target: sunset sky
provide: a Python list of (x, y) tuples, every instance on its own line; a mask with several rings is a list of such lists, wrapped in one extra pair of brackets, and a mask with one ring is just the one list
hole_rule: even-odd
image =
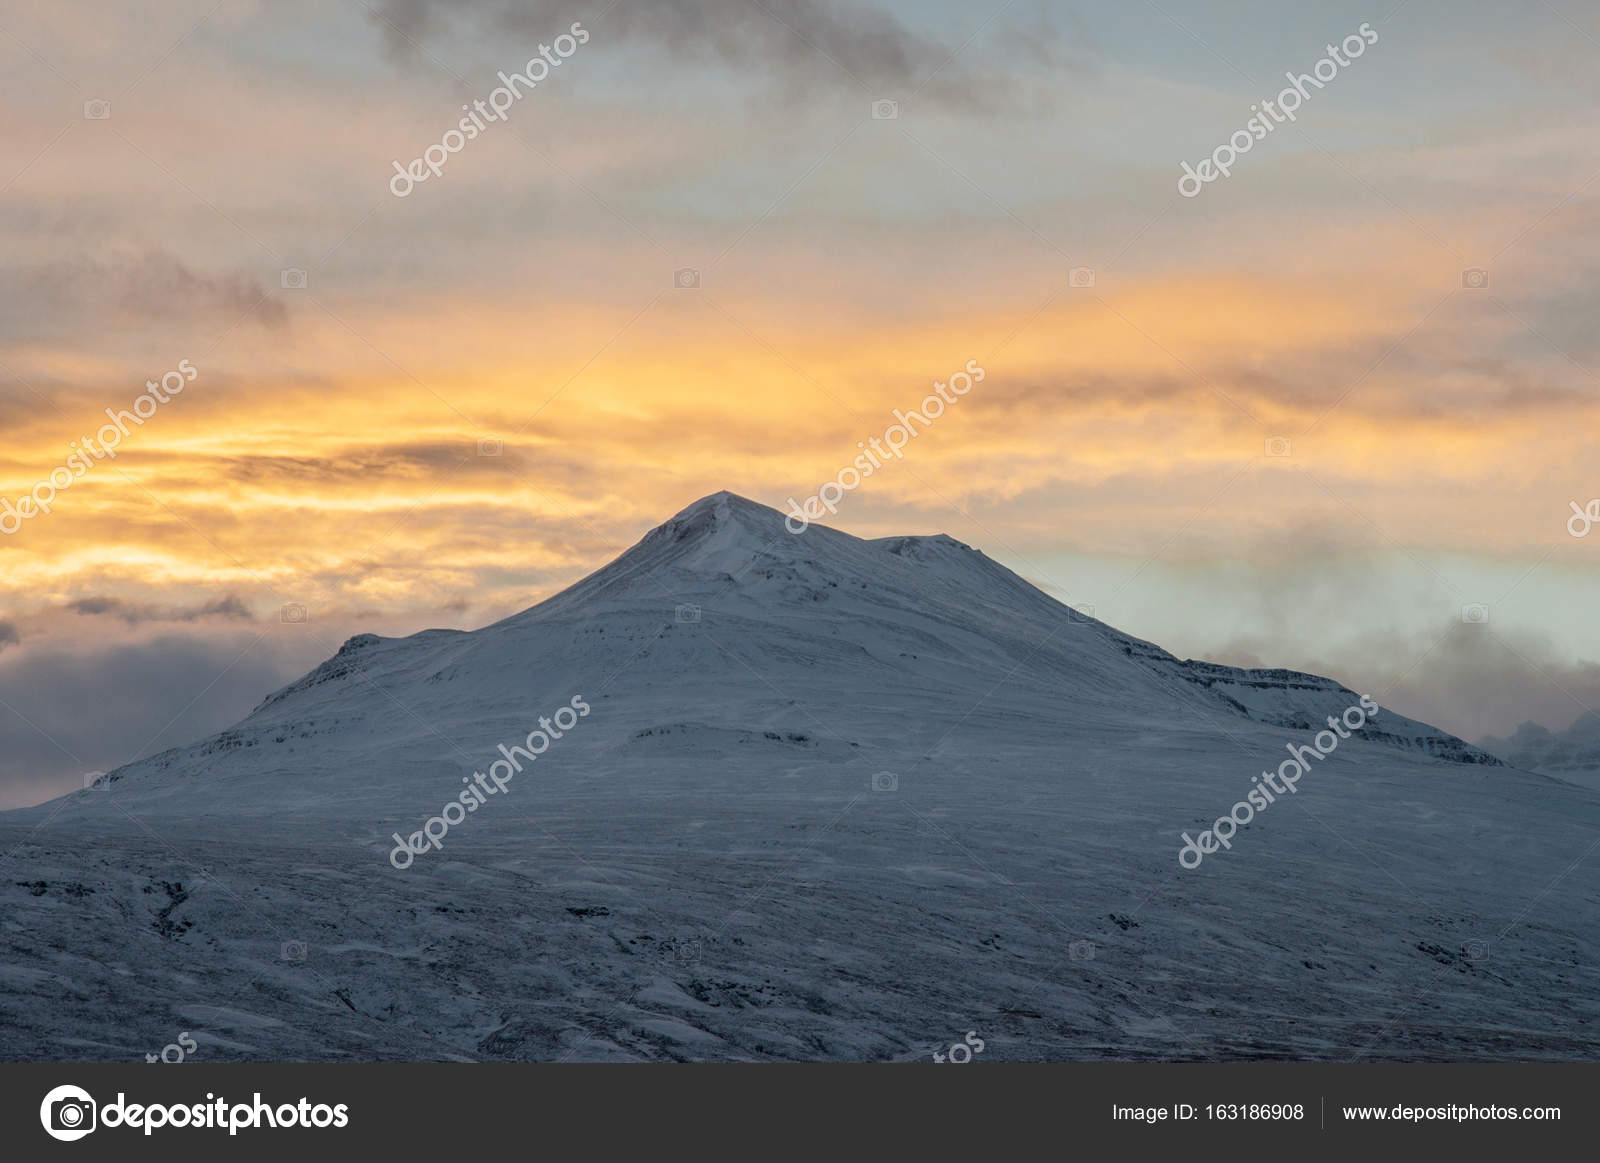
[[(1534, 719), (1559, 729), (1600, 700), (1599, 537), (1570, 536), (1571, 505), (1599, 497), (1600, 301), (1600, 10), (1580, 1), (1352, 3), (727, 0), (619, 0), (582, 6), (496, 0), (147, 0), (137, 5), (15, 0), (0, 11), (0, 245), (0, 497), (16, 502), (163, 374), (187, 360), (196, 378), (0, 545), (0, 808), (41, 801), (111, 767), (224, 727), (357, 633), (476, 627), (526, 607), (595, 569), (697, 497), (725, 488), (776, 507), (811, 494), (950, 373), (975, 359), (987, 377), (827, 521), (858, 536), (948, 532), (1103, 620), (1184, 656), (1318, 671), (1471, 740)], [(1377, 41), (1193, 199), (1178, 194), (1179, 177), (1366, 21)], [(403, 199), (389, 180), (576, 21), (589, 39)]]

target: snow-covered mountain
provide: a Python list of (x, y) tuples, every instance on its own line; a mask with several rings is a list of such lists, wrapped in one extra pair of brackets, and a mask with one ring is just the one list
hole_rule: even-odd
[[(1246, 670), (1177, 658), (1060, 604), (978, 551), (943, 535), (865, 541), (819, 525), (793, 536), (776, 510), (721, 492), (694, 503), (600, 571), (522, 614), (474, 632), (430, 631), (400, 640), (358, 635), (309, 675), (274, 693), (234, 729), (110, 773), (132, 802), (150, 805), (181, 795), (184, 813), (210, 806), (235, 814), (276, 814), (327, 799), (348, 814), (355, 800), (392, 812), (414, 793), (419, 808), (438, 799), (439, 775), (525, 736), (540, 711), (593, 691), (598, 714), (568, 751), (649, 754), (668, 730), (691, 746), (773, 731), (855, 749), (897, 747), (914, 737), (933, 750), (943, 732), (917, 733), (925, 724), (966, 716), (983, 693), (1003, 682), (1003, 694), (983, 713), (1050, 736), (1067, 720), (1105, 730), (1149, 726), (1151, 713), (1224, 727), (1242, 720), (1314, 733), (1359, 695), (1328, 679), (1286, 670)], [(1363, 734), (1387, 746), (1465, 763), (1497, 764), (1495, 757), (1435, 728), (1389, 713)]]
[(775, 511), (724, 492), (696, 502), (592, 576), (525, 612), (477, 631), (357, 638), (221, 735), (118, 769), (94, 789), (0, 819), (0, 852), (14, 850), (0, 901), (0, 1057), (117, 1057), (169, 1042), (179, 1026), (217, 1058), (914, 1058), (977, 1028), (992, 1059), (1222, 1056), (1591, 1057), (1600, 1045), (1600, 905), (1593, 876), (1562, 874), (1600, 826), (1600, 797), (1513, 769), (1457, 738), (1384, 709), (1195, 871), (1179, 867), (1180, 832), (1201, 833), (1360, 697), (1327, 678), (1184, 661), (1060, 604), (979, 552), (944, 536), (861, 540), (819, 525), (793, 536)]
[(1516, 767), (1547, 774), (1600, 791), (1600, 711), (1586, 710), (1565, 732), (1554, 732), (1536, 723), (1524, 722), (1507, 740), (1491, 736), (1482, 740), (1481, 747)]

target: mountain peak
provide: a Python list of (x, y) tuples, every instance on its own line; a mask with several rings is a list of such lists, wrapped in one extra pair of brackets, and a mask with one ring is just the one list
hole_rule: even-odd
[(687, 506), (657, 528), (663, 530), (680, 531), (688, 528), (702, 533), (735, 522), (751, 526), (768, 525), (775, 521), (781, 523), (782, 515), (775, 510), (727, 490), (722, 490), (701, 498)]
[[(587, 601), (652, 599), (668, 593), (689, 602), (725, 599), (735, 591), (767, 594), (763, 600), (803, 610), (840, 589), (895, 593), (908, 602), (928, 601), (930, 585), (944, 598), (969, 600), (998, 586), (1008, 600), (1031, 588), (979, 552), (944, 534), (866, 540), (815, 522), (797, 531), (784, 512), (723, 489), (695, 501), (652, 530), (618, 558), (565, 591), (516, 617), (563, 616)], [(1044, 598), (1033, 591), (1023, 600)]]
[[(514, 618), (561, 614), (594, 600), (617, 600), (672, 593), (683, 599), (704, 597), (706, 588), (720, 589), (761, 562), (787, 573), (805, 556), (778, 511), (725, 489), (696, 500), (647, 533), (622, 555), (575, 585)], [(835, 544), (857, 540), (834, 530), (824, 530), (827, 540)]]
[(784, 528), (782, 515), (775, 510), (728, 491), (724, 490), (699, 499), (647, 534), (635, 548), (658, 550), (670, 547), (675, 565), (698, 571), (722, 572), (739, 568), (752, 554), (782, 543), (791, 536)]

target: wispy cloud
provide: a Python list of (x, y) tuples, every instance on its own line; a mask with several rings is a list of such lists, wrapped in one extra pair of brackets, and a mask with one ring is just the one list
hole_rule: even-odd
[[(592, 26), (593, 34), (613, 43), (664, 53), (681, 65), (714, 63), (766, 79), (778, 78), (795, 91), (809, 93), (865, 85), (888, 97), (924, 85), (927, 98), (946, 104), (988, 108), (1009, 85), (1006, 71), (981, 75), (956, 54), (961, 46), (912, 28), (891, 12), (868, 4), (848, 4), (822, 0), (616, 0)], [(373, 16), (393, 57), (412, 64), (422, 45), (448, 32), (465, 31), (496, 38), (546, 39), (565, 29), (570, 10), (552, 2), (515, 3), (511, 0), (384, 0)], [(1034, 61), (1049, 59), (1056, 32), (1049, 24), (1034, 23), (1023, 42)]]
[(280, 331), (288, 322), (288, 311), (282, 301), (270, 297), (256, 274), (242, 271), (201, 272), (167, 252), (158, 250), (134, 254), (62, 257), (33, 265), (9, 266), (0, 274), (0, 300), (17, 305), (7, 316), (3, 331), (11, 338), (33, 338), (37, 325), (69, 321), (101, 327), (172, 321), (210, 326), (214, 320), (224, 324), (243, 319), (254, 325)]
[(149, 622), (193, 622), (208, 618), (238, 621), (253, 621), (255, 615), (238, 597), (230, 595), (197, 605), (163, 607), (152, 604), (134, 602), (111, 596), (97, 595), (72, 600), (64, 604), (69, 611), (85, 617), (116, 617), (131, 626)]

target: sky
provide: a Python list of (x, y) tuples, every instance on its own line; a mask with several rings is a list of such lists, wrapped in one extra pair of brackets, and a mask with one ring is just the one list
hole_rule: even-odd
[(621, 0), (585, 5), (499, 0), (149, 0), (136, 6), (11, 0), (0, 22), (0, 548), (0, 809), (42, 801), (118, 765), (224, 728), (356, 634), (480, 627), (584, 577), (696, 498), (725, 488), (778, 508), (806, 499), (970, 362), (985, 375), (839, 502), (825, 522), (860, 536), (947, 532), (1109, 623), (1186, 657), (1320, 672), (1471, 740), (1534, 720), (1559, 730), (1600, 700), (1599, 538), (1572, 534), (1600, 488), (1596, 459), (1600, 11), (1578, 1), (1353, 3), (728, 0)]

